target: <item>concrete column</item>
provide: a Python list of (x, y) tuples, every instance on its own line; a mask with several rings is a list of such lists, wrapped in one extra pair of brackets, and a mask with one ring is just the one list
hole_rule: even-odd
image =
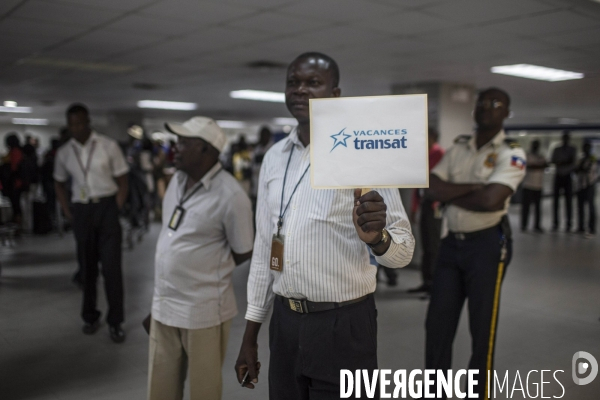
[(426, 93), (428, 97), (429, 122), (430, 126), (437, 128), (440, 133), (440, 143), (442, 147), (447, 148), (452, 145), (454, 139), (458, 136), (472, 133), (474, 124), (473, 122), (472, 113), (476, 96), (476, 91), (474, 85), (456, 83), (440, 82), (420, 82), (422, 83), (400, 84), (392, 85), (392, 94), (417, 94)]

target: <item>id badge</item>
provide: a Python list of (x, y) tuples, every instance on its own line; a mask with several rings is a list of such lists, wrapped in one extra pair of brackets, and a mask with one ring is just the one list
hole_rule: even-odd
[(185, 209), (180, 206), (177, 206), (174, 210), (174, 211), (169, 221), (169, 223), (168, 227), (173, 230), (176, 231), (178, 228), (182, 220), (185, 213)]
[(273, 236), (271, 252), (270, 263), (270, 269), (276, 271), (281, 272), (283, 268), (284, 244), (284, 236), (275, 234)]
[(88, 198), (88, 191), (87, 187), (81, 187), (80, 192), (80, 198), (82, 201), (86, 201)]

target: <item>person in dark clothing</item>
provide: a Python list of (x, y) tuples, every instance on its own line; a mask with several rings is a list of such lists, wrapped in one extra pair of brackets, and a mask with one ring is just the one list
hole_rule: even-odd
[(23, 189), (23, 183), (20, 174), (20, 169), (23, 158), (23, 154), (19, 138), (16, 133), (9, 133), (5, 139), (5, 144), (9, 151), (7, 155), (3, 158), (2, 175), (2, 185), (4, 195), (8, 197), (11, 203), (13, 214), (13, 222), (20, 226), (22, 219), (22, 213), (20, 200)]
[(570, 233), (572, 225), (572, 198), (573, 196), (571, 175), (576, 167), (576, 156), (577, 152), (575, 147), (569, 145), (570, 139), (570, 135), (569, 131), (564, 131), (562, 138), (563, 145), (554, 149), (551, 159), (551, 163), (555, 164), (556, 168), (556, 173), (554, 183), (554, 191), (553, 193), (554, 207), (553, 232), (559, 229), (559, 202), (561, 190), (564, 194), (566, 207), (566, 231)]
[(541, 224), (541, 203), (543, 184), (544, 170), (548, 165), (544, 156), (539, 153), (540, 141), (535, 139), (531, 144), (531, 150), (527, 155), (526, 174), (522, 184), (523, 190), (523, 198), (521, 212), (521, 231), (526, 231), (528, 224), (530, 206), (533, 204), (535, 208), (535, 232), (540, 233), (544, 233)]
[[(584, 234), (588, 238), (594, 237), (596, 233), (596, 220), (595, 197), (595, 185), (598, 179), (598, 171), (597, 160), (595, 156), (591, 154), (591, 144), (587, 141), (583, 146), (583, 156), (579, 162), (576, 170), (578, 186), (578, 191), (577, 195), (578, 201), (578, 233)], [(586, 234), (585, 226), (585, 209), (587, 205), (588, 211), (588, 230)]]

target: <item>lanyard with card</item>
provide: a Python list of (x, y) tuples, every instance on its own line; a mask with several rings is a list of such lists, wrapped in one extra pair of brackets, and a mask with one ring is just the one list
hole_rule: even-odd
[(88, 186), (88, 179), (87, 179), (95, 149), (96, 141), (94, 140), (91, 145), (91, 147), (85, 168), (79, 153), (74, 145), (72, 146), (75, 156), (84, 176), (84, 185), (80, 189), (80, 197), (81, 201), (87, 201), (90, 193)]
[[(193, 196), (203, 185), (201, 182), (185, 197), (184, 198), (185, 190), (185, 184), (181, 194), (179, 204), (175, 208), (171, 217), (169, 221), (168, 227), (173, 230), (176, 231), (180, 225), (182, 221), (186, 210), (183, 208), (183, 204)], [(222, 169), (219, 169), (212, 177), (216, 176)]]
[(285, 208), (283, 207), (284, 203), (284, 195), (288, 171), (294, 148), (292, 146), (284, 175), (279, 215), (277, 225), (277, 233), (273, 235), (270, 262), (270, 269), (281, 272), (283, 269), (284, 245), (284, 235), (281, 235), (281, 229), (283, 225), (284, 216), (296, 191), (307, 172), (311, 164), (308, 165), (295, 186)]

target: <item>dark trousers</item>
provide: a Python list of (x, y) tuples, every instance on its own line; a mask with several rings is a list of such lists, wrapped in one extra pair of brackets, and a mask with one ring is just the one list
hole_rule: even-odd
[(500, 298), (500, 290), (506, 267), (510, 261), (512, 247), (510, 241), (506, 243), (507, 249), (506, 261), (504, 265), (500, 264), (502, 243), (500, 229), (485, 230), (476, 237), (460, 240), (450, 235), (442, 240), (426, 321), (426, 369), (448, 370), (452, 368), (452, 347), (464, 302), (468, 299), (469, 326), (472, 339), (472, 353), (468, 368), (479, 370), (476, 392), (482, 399), (486, 389), (487, 370), (492, 369)]
[[(270, 361), (269, 370), (269, 400), (323, 400), (340, 398), (340, 369), (347, 369), (353, 372), (358, 369), (368, 369), (372, 378), (372, 371), (377, 368), (377, 336), (376, 310), (373, 295), (366, 300), (329, 311), (301, 314), (287, 308), (276, 298), (269, 330)], [(364, 386), (360, 394), (365, 398)], [(380, 398), (377, 390), (375, 398)]]
[(435, 216), (435, 212), (432, 201), (426, 200), (421, 203), (421, 212), (419, 224), (421, 240), (423, 247), (423, 252), (421, 264), (422, 279), (424, 285), (429, 286), (432, 284), (434, 271), (437, 260), (441, 239), (441, 235), (442, 219)]
[(529, 220), (529, 213), (532, 203), (535, 208), (535, 217), (534, 224), (536, 229), (541, 229), (541, 202), (542, 190), (535, 190), (524, 188), (523, 189), (522, 205), (521, 210), (521, 226), (522, 230), (527, 229)]
[(581, 190), (577, 193), (578, 203), (578, 227), (579, 231), (585, 231), (585, 208), (587, 204), (589, 217), (588, 222), (588, 228), (591, 234), (596, 232), (596, 221), (595, 198), (595, 184)]
[(572, 199), (573, 195), (572, 190), (572, 183), (570, 175), (562, 176), (556, 175), (554, 180), (553, 197), (554, 216), (553, 225), (554, 228), (558, 228), (560, 223), (559, 212), (559, 201), (561, 190), (564, 192), (566, 207), (566, 215), (567, 221), (566, 228), (570, 229), (572, 225)]
[(78, 258), (81, 264), (83, 276), (83, 296), (82, 319), (87, 322), (94, 322), (101, 316), (96, 307), (97, 293), (97, 281), (100, 262), (102, 266), (101, 270), (104, 280), (105, 292), (109, 307), (107, 321), (110, 326), (122, 323), (124, 319), (123, 298), (123, 287), (121, 263), (122, 253), (122, 232), (118, 217), (118, 209), (115, 196), (103, 199), (97, 203), (81, 204), (77, 203), (73, 204), (73, 229), (77, 244)]

